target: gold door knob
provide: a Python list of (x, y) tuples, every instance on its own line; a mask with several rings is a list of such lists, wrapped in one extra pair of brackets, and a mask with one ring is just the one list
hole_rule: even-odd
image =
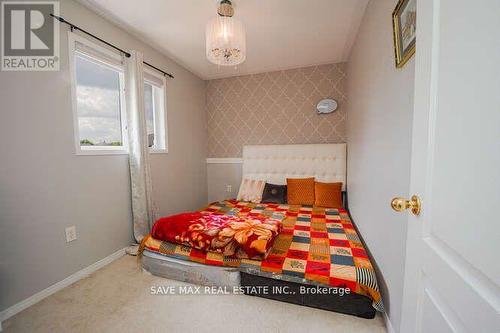
[(398, 197), (394, 198), (391, 202), (391, 206), (395, 211), (400, 212), (410, 208), (412, 213), (415, 215), (419, 215), (421, 208), (421, 202), (418, 196), (414, 195), (413, 195), (410, 200), (408, 200), (404, 198)]

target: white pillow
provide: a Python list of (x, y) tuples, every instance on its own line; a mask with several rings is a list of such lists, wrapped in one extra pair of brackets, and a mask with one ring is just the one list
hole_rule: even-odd
[(264, 189), (266, 182), (263, 180), (243, 179), (240, 186), (237, 198), (237, 200), (242, 201), (248, 201), (256, 203), (260, 203), (261, 202)]

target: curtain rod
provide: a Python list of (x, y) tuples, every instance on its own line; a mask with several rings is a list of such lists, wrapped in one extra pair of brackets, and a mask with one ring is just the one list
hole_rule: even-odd
[[(52, 17), (62, 23), (66, 24), (70, 27), (72, 31), (74, 30), (78, 30), (85, 34), (90, 36), (95, 39), (120, 52), (123, 53), (128, 59), (131, 55), (131, 54), (124, 50), (106, 41), (87, 31), (67, 21), (62, 17), (54, 15), (55, 14), (50, 14)], [(171, 74), (166, 72), (153, 65), (148, 63), (145, 61), (143, 61), (144, 64), (158, 71), (171, 78), (175, 77)]]

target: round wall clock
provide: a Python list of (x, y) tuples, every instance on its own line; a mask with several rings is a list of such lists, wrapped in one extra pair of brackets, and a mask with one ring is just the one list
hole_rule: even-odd
[(316, 108), (318, 114), (326, 114), (334, 112), (337, 109), (338, 105), (336, 101), (332, 99), (324, 99), (320, 101), (319, 101)]

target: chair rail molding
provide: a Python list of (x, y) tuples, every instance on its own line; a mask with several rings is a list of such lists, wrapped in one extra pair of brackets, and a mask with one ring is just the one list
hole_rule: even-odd
[(243, 159), (241, 158), (232, 157), (230, 158), (207, 158), (206, 161), (207, 164), (241, 164), (243, 163)]

